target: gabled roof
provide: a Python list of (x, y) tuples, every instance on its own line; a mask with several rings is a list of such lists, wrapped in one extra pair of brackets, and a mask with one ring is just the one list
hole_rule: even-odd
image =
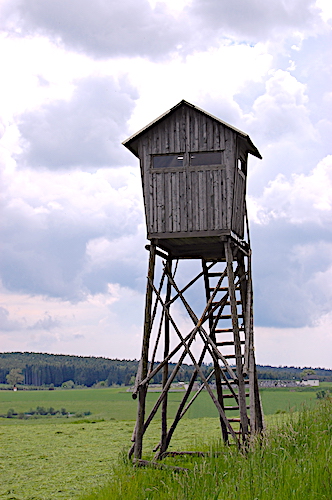
[(182, 106), (186, 106), (194, 109), (198, 112), (203, 114), (211, 118), (226, 127), (232, 130), (245, 139), (248, 144), (248, 149), (250, 153), (259, 158), (263, 159), (258, 150), (252, 142), (248, 134), (244, 132), (221, 120), (213, 115), (190, 103), (182, 99), (180, 102), (170, 109), (151, 122), (134, 134), (121, 143), (125, 146), (136, 156), (137, 156), (136, 152), (131, 148), (131, 143), (136, 140), (142, 135), (152, 128), (159, 122), (165, 119), (169, 115), (173, 113)]

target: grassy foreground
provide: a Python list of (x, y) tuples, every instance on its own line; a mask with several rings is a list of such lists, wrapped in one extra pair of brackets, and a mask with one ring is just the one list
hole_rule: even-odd
[[(38, 406), (52, 407), (59, 411), (64, 406), (73, 416), (67, 418), (61, 415), (24, 419), (14, 418), (0, 418), (0, 500), (76, 500), (82, 493), (104, 484), (112, 477), (113, 469), (122, 450), (128, 450), (136, 416), (137, 402), (133, 401), (129, 392), (124, 388), (106, 388), (104, 389), (81, 389), (46, 391), (0, 391), (0, 414), (6, 414), (11, 407), (17, 412), (28, 412)], [(221, 433), (216, 411), (208, 394), (203, 392), (190, 409), (178, 427), (172, 440), (170, 450), (185, 450), (190, 446), (194, 449), (202, 449), (202, 445), (198, 440), (208, 443)], [(311, 408), (316, 406), (316, 390), (293, 390), (279, 388), (262, 390), (261, 396), (268, 427), (283, 416), (274, 414), (289, 410), (296, 411), (304, 404)], [(157, 418), (151, 425), (144, 440), (144, 453), (148, 454), (158, 441), (160, 433), (160, 422)], [(171, 393), (169, 402), (170, 416), (174, 415), (182, 395), (181, 393)], [(153, 405), (159, 393), (148, 393), (148, 410)], [(196, 468), (202, 467), (205, 461), (199, 460)], [(87, 416), (81, 416), (86, 411), (92, 412)], [(132, 468), (128, 468), (128, 474), (132, 473)]]
[(217, 443), (207, 448), (212, 454), (210, 458), (170, 459), (165, 463), (189, 468), (188, 472), (177, 473), (172, 471), (134, 468), (124, 457), (118, 463), (114, 471), (113, 479), (99, 491), (80, 497), (80, 500), (147, 500), (151, 499), (166, 500), (172, 499), (181, 500), (197, 499), (204, 500), (282, 500), (290, 499), (303, 500), (330, 500), (332, 496), (332, 400), (324, 400), (313, 409), (304, 409), (299, 413), (284, 418), (277, 426), (271, 427), (261, 439), (256, 441), (247, 452), (240, 452), (234, 447), (227, 448)]

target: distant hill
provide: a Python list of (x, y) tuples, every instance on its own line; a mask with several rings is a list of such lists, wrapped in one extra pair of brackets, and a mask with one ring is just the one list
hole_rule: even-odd
[[(113, 359), (98, 357), (90, 357), (24, 352), (13, 352), (9, 353), (0, 353), (0, 383), (6, 383), (6, 375), (13, 369), (19, 369), (24, 376), (24, 385), (45, 386), (51, 385), (60, 386), (65, 382), (71, 380), (77, 385), (83, 385), (89, 387), (100, 381), (105, 381), (107, 385), (128, 385), (132, 383), (135, 377), (138, 364), (138, 360)], [(303, 369), (313, 369), (309, 367), (278, 367), (257, 365), (258, 379), (286, 380), (301, 379)], [(174, 381), (188, 381), (194, 370), (193, 365), (183, 365)], [(320, 368), (314, 368), (315, 375), (321, 381), (332, 381), (332, 371)], [(203, 364), (202, 369), (206, 376), (211, 370), (211, 366)], [(154, 379), (155, 383), (161, 383), (161, 372)]]

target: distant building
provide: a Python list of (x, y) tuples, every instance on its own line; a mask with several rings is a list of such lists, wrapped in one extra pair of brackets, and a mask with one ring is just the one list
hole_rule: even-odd
[(318, 379), (313, 379), (309, 377), (306, 377), (301, 381), (301, 385), (306, 386), (319, 386), (319, 382), (320, 383)]

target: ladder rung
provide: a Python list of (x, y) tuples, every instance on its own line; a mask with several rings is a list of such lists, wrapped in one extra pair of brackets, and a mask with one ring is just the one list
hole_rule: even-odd
[[(218, 287), (220, 288), (215, 287), (209, 287), (209, 291), (214, 292), (216, 289), (217, 288), (217, 291), (224, 292), (229, 292), (229, 288), (227, 287)], [(236, 286), (235, 290), (239, 290), (241, 288), (237, 287)]]
[[(231, 358), (235, 359), (236, 358), (235, 354), (229, 354), (222, 356), (226, 359), (233, 359)], [(242, 357), (245, 355), (241, 354), (241, 358)]]
[(230, 418), (226, 419), (229, 421), (227, 422), (233, 422), (233, 423), (237, 422), (241, 423), (241, 418), (239, 418), (233, 417), (235, 418)]
[[(220, 320), (225, 319), (232, 319), (232, 316), (230, 315), (221, 315), (219, 318)], [(239, 318), (243, 318), (243, 314), (238, 314), (237, 317)], [(218, 317), (217, 316), (213, 316), (214, 319)]]
[[(234, 341), (224, 341), (222, 342), (218, 342), (217, 341), (216, 346), (233, 346), (235, 345)], [(245, 341), (240, 341), (240, 344), (243, 345), (245, 344)]]
[[(215, 333), (232, 333), (233, 331), (233, 329), (231, 328), (227, 328), (223, 329), (217, 329), (216, 328)], [(239, 327), (239, 331), (244, 331), (244, 328), (243, 327)]]
[[(234, 398), (234, 395), (232, 394), (223, 394), (223, 398)], [(250, 395), (249, 393), (245, 393), (245, 397), (249, 397)], [(238, 394), (237, 395), (238, 397)]]
[[(225, 406), (224, 409), (225, 411), (230, 410), (239, 410), (239, 406)], [(250, 408), (249, 404), (247, 407), (246, 405), (246, 409), (250, 409)]]
[[(211, 305), (212, 307), (215, 306), (219, 305), (219, 302), (212, 302)], [(238, 305), (240, 305), (243, 303), (240, 301), (236, 301), (237, 306)], [(230, 304), (230, 302), (228, 301), (224, 304), (229, 306)]]
[[(228, 383), (224, 381), (221, 381), (221, 385), (226, 385), (224, 386), (232, 385), (236, 386), (237, 388), (238, 384), (230, 380), (229, 381)], [(244, 384), (249, 384), (249, 380), (244, 380)]]

